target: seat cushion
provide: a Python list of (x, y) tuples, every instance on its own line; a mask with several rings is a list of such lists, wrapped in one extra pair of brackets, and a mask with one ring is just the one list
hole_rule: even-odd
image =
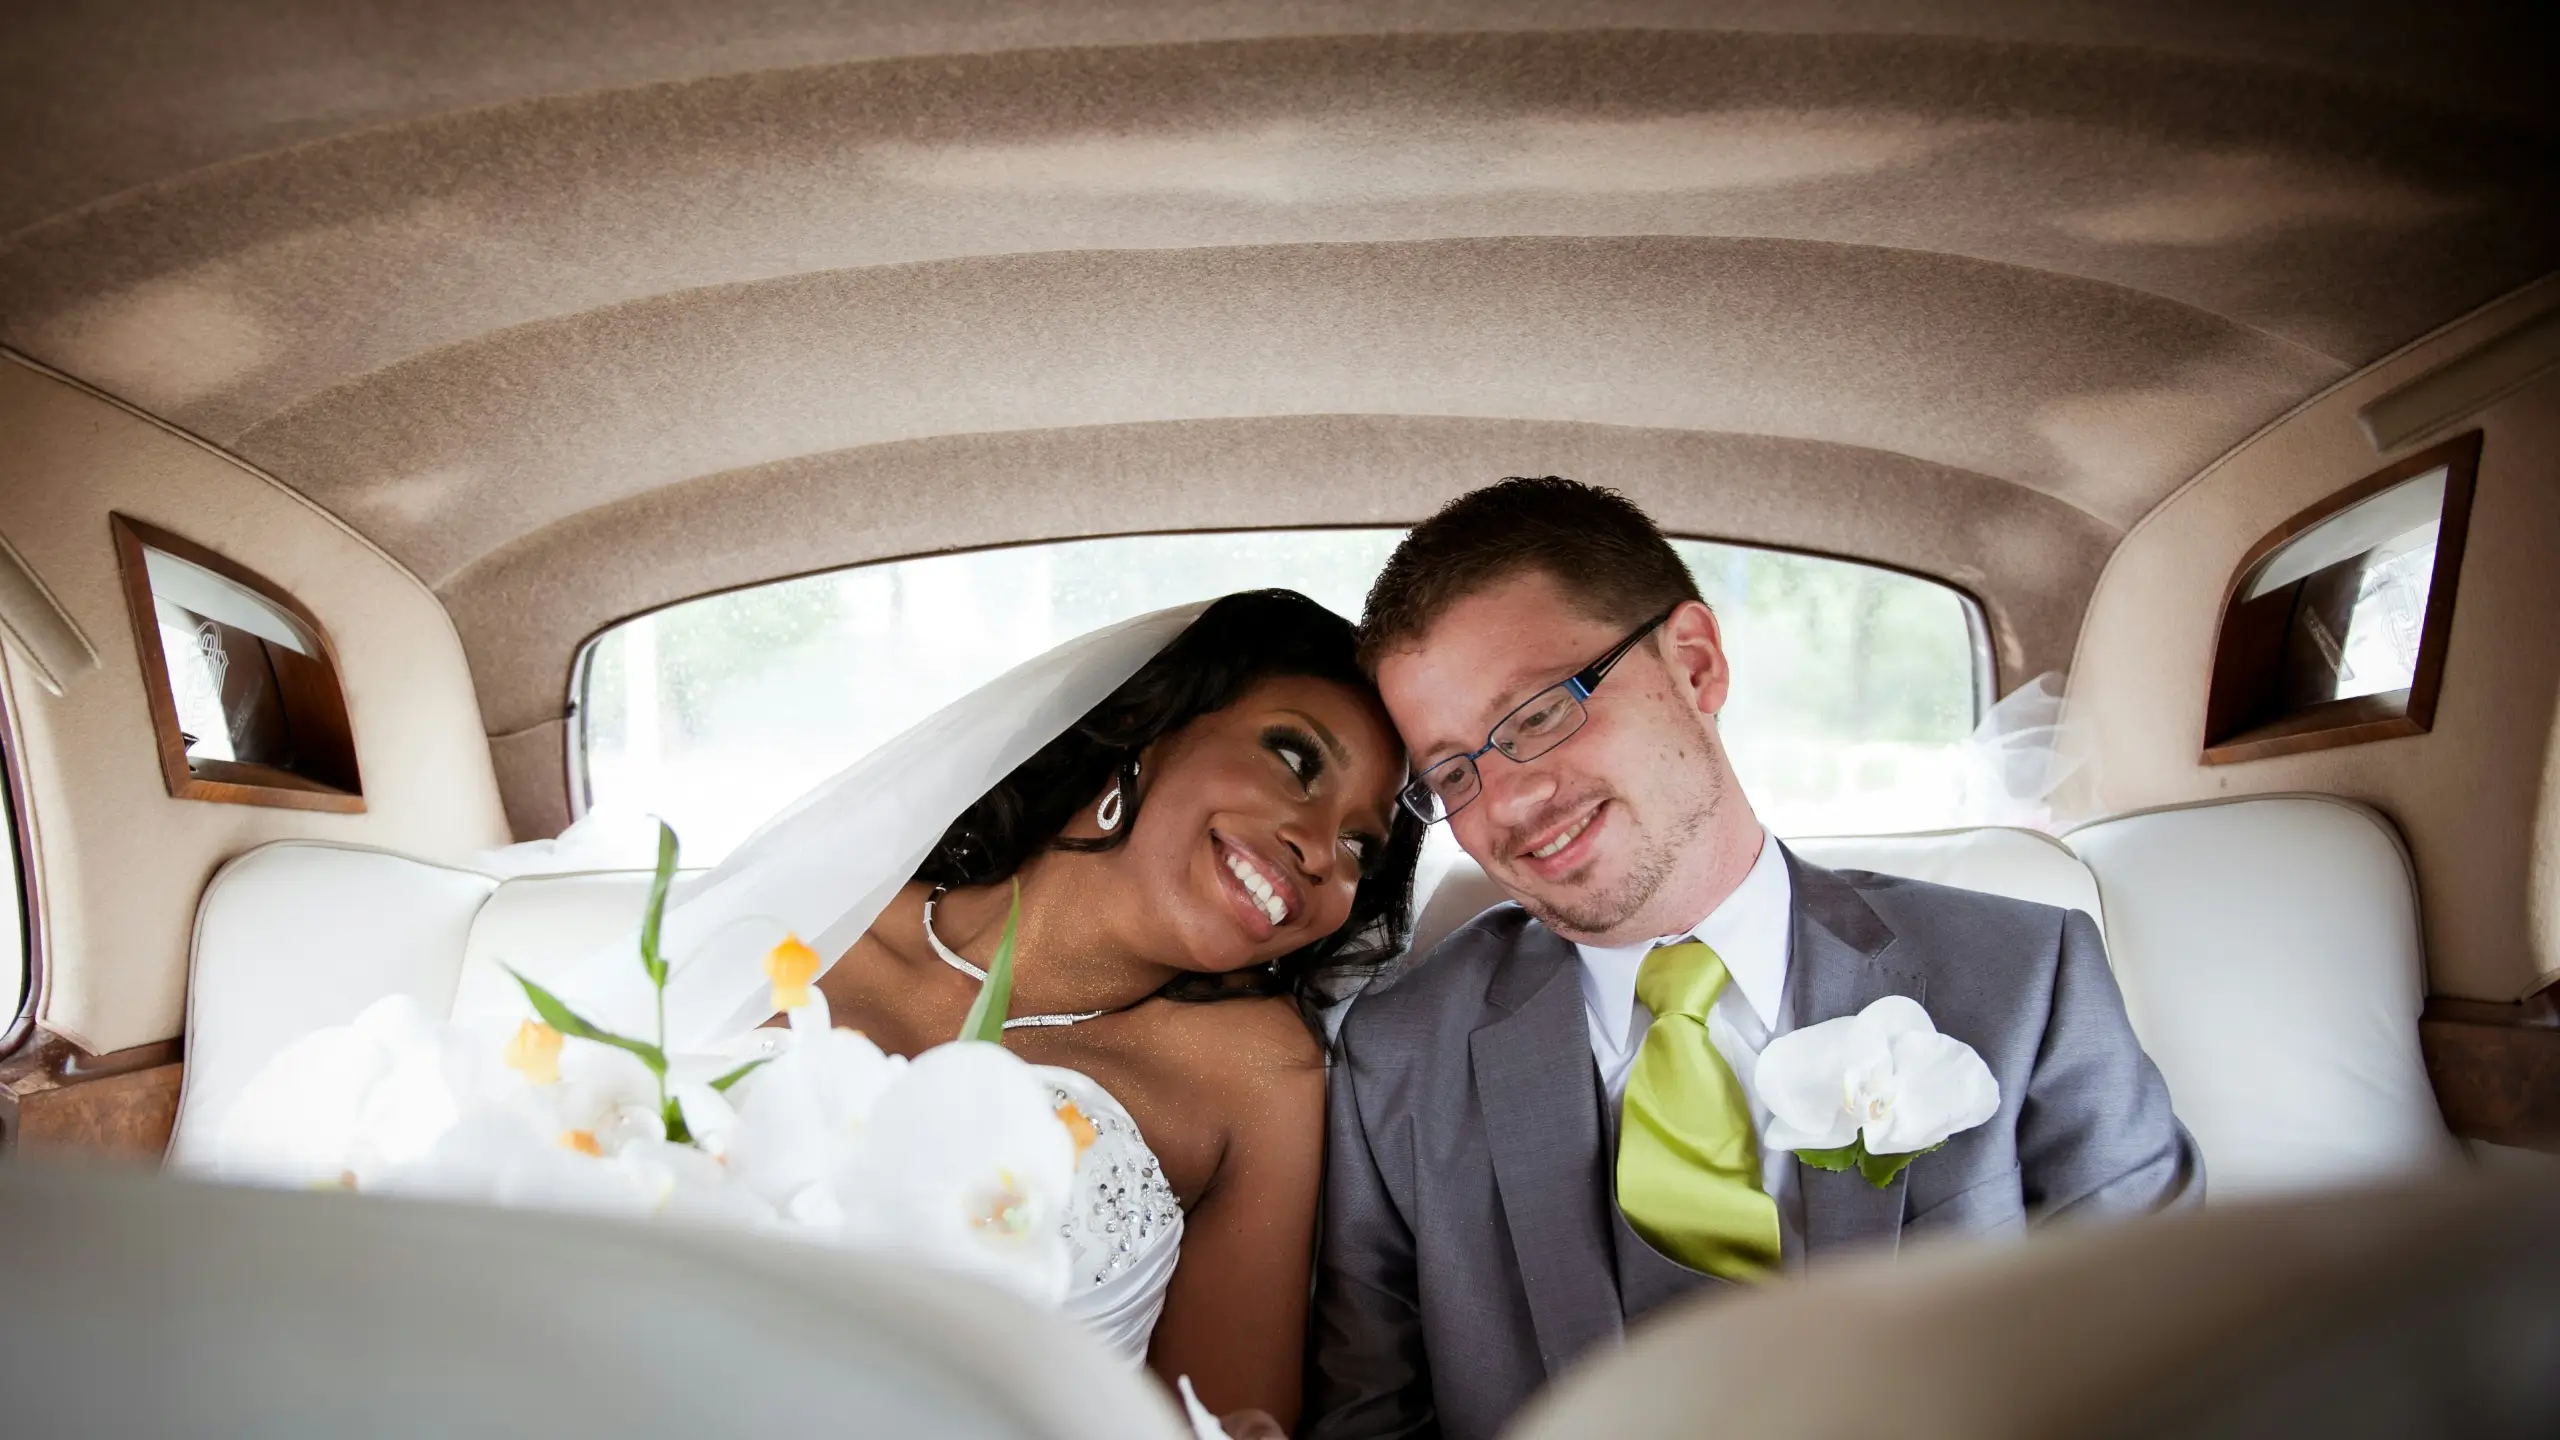
[(288, 840), (249, 851), (219, 869), (200, 900), (192, 947), (184, 1083), (169, 1159), (175, 1165), (193, 1164), (242, 1086), (280, 1049), (315, 1029), (345, 1023), (377, 999), (405, 993), (436, 1014), (451, 1006), (471, 923), (498, 883), (486, 876), (366, 848)]
[(2281, 795), (2134, 814), (2086, 826), (2065, 838), (2096, 874), (2105, 901), (2108, 938), (2133, 1025), (2168, 1082), (2175, 1108), (2203, 1149), (2210, 1192), (2218, 1199), (2346, 1185), (2427, 1167), (2454, 1153), (2420, 1057), (2417, 1029), (2425, 975), (2413, 873), (2394, 828), (2371, 809), (2329, 797)]

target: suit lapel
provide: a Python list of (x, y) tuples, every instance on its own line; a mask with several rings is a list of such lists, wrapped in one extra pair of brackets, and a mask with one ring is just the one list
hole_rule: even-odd
[(1600, 1113), (1575, 954), (1565, 942), (1534, 922), (1528, 927), (1486, 993), (1495, 1017), (1470, 1035), (1470, 1056), (1503, 1214), (1507, 1223), (1542, 1360), (1551, 1378), (1599, 1341), (1618, 1339), (1622, 1326), (1609, 1234)]
[[(1855, 1013), (1889, 993), (1926, 1002), (1921, 976), (1889, 965), (1894, 933), (1851, 885), (1834, 872), (1809, 864), (1790, 851), (1785, 852), (1795, 899), (1788, 995), (1796, 1029)], [(1807, 1259), (1817, 1262), (1828, 1252), (1852, 1249), (1889, 1251), (1897, 1246), (1905, 1206), (1908, 1169), (1879, 1191), (1854, 1172), (1826, 1172), (1798, 1161), (1795, 1170), (1803, 1202)]]

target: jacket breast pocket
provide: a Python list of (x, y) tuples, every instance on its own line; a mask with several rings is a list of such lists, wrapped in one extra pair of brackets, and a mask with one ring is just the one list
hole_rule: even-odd
[(1996, 1173), (1987, 1175), (1953, 1194), (1930, 1202), (1925, 1209), (1917, 1210), (1906, 1219), (1903, 1230), (1906, 1239), (1924, 1234), (2025, 1234), (2026, 1219), (2017, 1166), (2012, 1165)]

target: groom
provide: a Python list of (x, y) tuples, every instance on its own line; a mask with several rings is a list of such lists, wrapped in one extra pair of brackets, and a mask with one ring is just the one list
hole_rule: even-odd
[[(1509, 480), (1460, 498), (1406, 537), (1368, 595), (1363, 650), (1416, 764), (1407, 803), (1438, 820), (1517, 904), (1491, 909), (1351, 1007), (1331, 1081), (1326, 1213), (1311, 1337), (1307, 1437), (1492, 1436), (1540, 1385), (1653, 1308), (1685, 1295), (1763, 1281), (1845, 1250), (1892, 1249), (1903, 1233), (2015, 1233), (2036, 1220), (2134, 1215), (2201, 1196), (2200, 1158), (2128, 1023), (2093, 921), (2081, 913), (1803, 862), (1765, 831), (1732, 769), (1717, 726), (1732, 681), (1716, 618), (1651, 520), (1617, 493), (1555, 478)], [(1857, 1012), (1888, 994), (1919, 1001), (1938, 1030), (1978, 1050), (2000, 1087), (1997, 1112), (1877, 1187), (1762, 1143), (1771, 1114), (1753, 1087), (1753, 1061), (1775, 1036)]]

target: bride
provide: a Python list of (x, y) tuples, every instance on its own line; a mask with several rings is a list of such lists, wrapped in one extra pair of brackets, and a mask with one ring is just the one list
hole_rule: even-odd
[[(793, 1034), (834, 1021), (854, 1030), (808, 1053), (919, 1056), (960, 1033), (1019, 890), (1019, 925), (1003, 1044), (1032, 1069), (1014, 1082), (1062, 1168), (1060, 1250), (1069, 1264), (1065, 1311), (1171, 1382), (1186, 1375), (1214, 1412), (1266, 1411), (1283, 1431), (1296, 1420), (1322, 1161), (1325, 1071), (1320, 1009), (1403, 948), (1422, 828), (1397, 800), (1406, 762), (1383, 706), (1357, 666), (1351, 624), (1302, 595), (1271, 589), (1141, 617), (1068, 642), (951, 705), (803, 797), (710, 871), (679, 885), (649, 953), (674, 957), (662, 972), (635, 965), (630, 935), (557, 966), (525, 954), (498, 958), (553, 994), (562, 1022), (655, 1037), (662, 1058), (782, 1053), (768, 1023), (788, 1003)], [(459, 1121), (447, 1082), (457, 1053), (500, 1063), (480, 1041), (515, 1032), (505, 1064), (550, 1072), (504, 1093), (560, 1084), (561, 1034), (529, 1019), (511, 981), (476, 991), (467, 977), (441, 1030), (399, 995), (277, 1054), (229, 1108), (210, 1161), (217, 1175), (292, 1184), (303, 1167), (356, 1184), (354, 1153), (425, 1155), (424, 1168), (380, 1174), (380, 1189), (543, 1204), (526, 1177), (546, 1174), (575, 1190), (598, 1178), (558, 1146), (628, 1158), (585, 1128), (516, 1136), (532, 1159), (485, 1147), (519, 1128), (493, 1110)], [(765, 946), (741, 940), (782, 930), (805, 938), (823, 1006), (788, 999)], [(637, 1154), (729, 1172), (651, 1130)], [(791, 1102), (752, 1077), (738, 1124)], [(592, 1045), (567, 1058), (638, 1071), (622, 1050)], [(698, 1119), (729, 1108), (699, 1088), (681, 1104)], [(380, 1040), (405, 1058), (343, 1062)], [(376, 1095), (339, 1075), (393, 1076)]]
[(1262, 590), (1215, 601), (1134, 674), (951, 819), (923, 863), (818, 982), (834, 1014), (891, 1053), (913, 1054), (950, 1037), (970, 1007), (1019, 882), (1021, 926), (1005, 1045), (1038, 1066), (1102, 1131), (1080, 1166), (1070, 1241), (1077, 1265), (1067, 1309), (1172, 1378), (1188, 1374), (1211, 1411), (1263, 1410), (1294, 1426), (1323, 1148), (1324, 1049), (1316, 1011), (1353, 975), (1392, 957), (1402, 946), (1421, 827), (1396, 801), (1405, 759), (1390, 722), (1355, 661), (1351, 625), (1295, 592)]

